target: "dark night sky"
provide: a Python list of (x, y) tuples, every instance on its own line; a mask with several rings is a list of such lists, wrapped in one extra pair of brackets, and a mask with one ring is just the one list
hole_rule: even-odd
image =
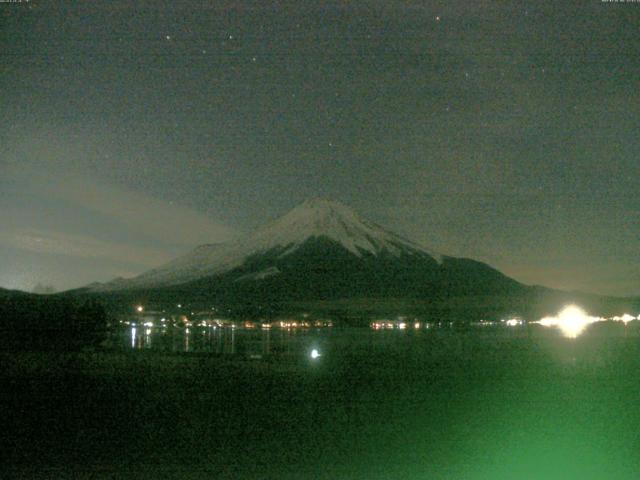
[(572, 2), (433, 2), (403, 1), (315, 2), (93, 1), (65, 2), (33, 0), (21, 3), (0, 3), (0, 226), (0, 287), (31, 289), (38, 281), (62, 289), (142, 272), (200, 244), (225, 240), (275, 218), (309, 197), (321, 196), (349, 204), (373, 220), (442, 253), (479, 259), (526, 283), (620, 295), (640, 295), (640, 3)]

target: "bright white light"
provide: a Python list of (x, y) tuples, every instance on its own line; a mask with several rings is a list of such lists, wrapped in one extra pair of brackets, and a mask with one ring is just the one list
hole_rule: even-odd
[(134, 326), (131, 330), (131, 347), (134, 348), (135, 348), (136, 330), (136, 329)]
[(509, 319), (505, 322), (507, 326), (518, 326), (522, 324), (522, 320), (521, 320), (513, 318), (511, 319)]
[(137, 312), (143, 312), (144, 308), (144, 307), (140, 305), (136, 307)]
[(398, 328), (401, 329), (405, 329), (406, 327), (406, 323), (402, 322), (398, 324)]
[(559, 327), (564, 336), (570, 338), (575, 338), (582, 333), (587, 326), (592, 323), (601, 321), (604, 319), (597, 317), (592, 317), (588, 315), (580, 308), (574, 305), (566, 306), (556, 317), (546, 317), (535, 323), (536, 323), (549, 327)]
[(312, 349), (310, 355), (312, 359), (316, 359), (321, 356), (321, 355), (317, 349)]
[(143, 324), (146, 327), (152, 327), (154, 326), (153, 322), (149, 321), (148, 321)]
[(631, 321), (637, 319), (629, 314), (625, 313), (620, 317), (620, 321), (621, 321), (626, 324)]

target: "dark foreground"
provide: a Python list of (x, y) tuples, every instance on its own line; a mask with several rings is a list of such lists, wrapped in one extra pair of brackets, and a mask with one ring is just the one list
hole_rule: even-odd
[(32, 478), (283, 479), (636, 479), (640, 474), (640, 337), (616, 326), (613, 332), (587, 334), (573, 341), (530, 331), (484, 333), (470, 332), (411, 333), (385, 332), (390, 341), (358, 340), (356, 331), (339, 335), (316, 362), (304, 357), (284, 357), (254, 361), (209, 355), (168, 354), (155, 352), (33, 353), (1, 353), (0, 358), (0, 451), (3, 478)]

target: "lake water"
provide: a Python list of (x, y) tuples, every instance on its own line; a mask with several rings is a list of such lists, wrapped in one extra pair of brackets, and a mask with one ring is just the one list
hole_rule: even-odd
[(442, 326), (433, 328), (380, 330), (348, 328), (259, 329), (150, 327), (122, 328), (111, 337), (111, 350), (59, 357), (54, 353), (3, 357), (1, 408), (11, 414), (0, 418), (5, 441), (0, 445), (21, 478), (178, 478), (382, 480), (615, 479), (640, 478), (640, 321), (626, 324), (606, 322), (591, 325), (575, 338), (566, 338), (559, 330), (536, 325), (481, 327)]
[(411, 359), (430, 361), (437, 355), (465, 358), (487, 351), (503, 352), (520, 345), (534, 346), (539, 358), (561, 365), (589, 366), (608, 365), (619, 355), (621, 346), (640, 338), (640, 320), (631, 323), (605, 322), (588, 326), (577, 338), (566, 338), (560, 329), (533, 325), (508, 326), (503, 324), (488, 326), (469, 326), (449, 324), (420, 324), (418, 328), (409, 327), (401, 329), (343, 328), (283, 328), (201, 327), (179, 328), (174, 326), (160, 327), (146, 327), (142, 326), (122, 328), (112, 333), (110, 344), (123, 351), (147, 350), (152, 352), (210, 354), (257, 360), (270, 359), (304, 360), (312, 357), (316, 359), (330, 357), (335, 360), (349, 354), (378, 356), (393, 355)]
[(326, 327), (322, 328), (284, 328), (274, 327), (266, 329), (258, 327), (249, 328), (237, 327), (201, 327), (197, 326), (186, 328), (171, 326), (155, 326), (151, 327), (139, 326), (121, 328), (112, 334), (110, 344), (122, 350), (146, 350), (160, 352), (191, 353), (210, 353), (220, 355), (232, 355), (256, 358), (263, 356), (299, 356), (311, 353), (314, 349), (321, 353), (333, 351), (356, 350), (367, 347), (373, 352), (420, 345), (426, 342), (442, 342), (444, 346), (448, 346), (448, 340), (472, 335), (476, 340), (497, 341), (529, 336), (532, 332), (523, 327), (475, 327), (462, 330), (450, 324), (425, 326), (421, 323), (419, 328), (410, 327), (386, 329)]
[(259, 328), (201, 327), (180, 328), (171, 326), (165, 327), (143, 327), (120, 329), (111, 339), (112, 344), (123, 350), (137, 349), (167, 352), (190, 353), (206, 353), (245, 356), (255, 358), (262, 356), (285, 355), (299, 355), (306, 350), (319, 349), (327, 345), (331, 338), (336, 336), (333, 328), (288, 329), (284, 328), (263, 329)]

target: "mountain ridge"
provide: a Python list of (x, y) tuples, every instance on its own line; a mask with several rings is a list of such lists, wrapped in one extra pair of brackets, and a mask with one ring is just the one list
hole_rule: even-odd
[(265, 225), (246, 237), (235, 242), (199, 245), (190, 252), (171, 261), (166, 264), (129, 279), (120, 279), (92, 287), (92, 291), (109, 291), (127, 289), (162, 287), (187, 283), (206, 276), (222, 274), (239, 267), (252, 255), (263, 253), (279, 247), (285, 248), (280, 255), (285, 256), (293, 252), (309, 239), (325, 237), (335, 242), (357, 257), (367, 253), (377, 255), (386, 251), (395, 256), (405, 253), (430, 256), (437, 262), (441, 262), (443, 256), (429, 250), (424, 247), (363, 218), (352, 209), (341, 203), (322, 199), (313, 199), (303, 203), (276, 220)]
[(70, 291), (62, 294), (93, 296), (117, 308), (130, 308), (131, 304), (160, 304), (170, 309), (180, 304), (191, 304), (194, 309), (220, 306), (229, 314), (259, 318), (269, 314), (297, 312), (317, 307), (328, 315), (358, 311), (384, 314), (405, 311), (436, 319), (461, 319), (503, 318), (507, 315), (521, 315), (529, 319), (556, 312), (564, 305), (577, 302), (594, 312), (619, 314), (638, 304), (638, 299), (621, 299), (559, 291), (540, 286), (524, 285), (483, 262), (438, 254), (359, 216), (354, 210), (340, 203), (323, 200), (308, 201), (236, 242), (200, 245), (185, 255), (136, 277)]

